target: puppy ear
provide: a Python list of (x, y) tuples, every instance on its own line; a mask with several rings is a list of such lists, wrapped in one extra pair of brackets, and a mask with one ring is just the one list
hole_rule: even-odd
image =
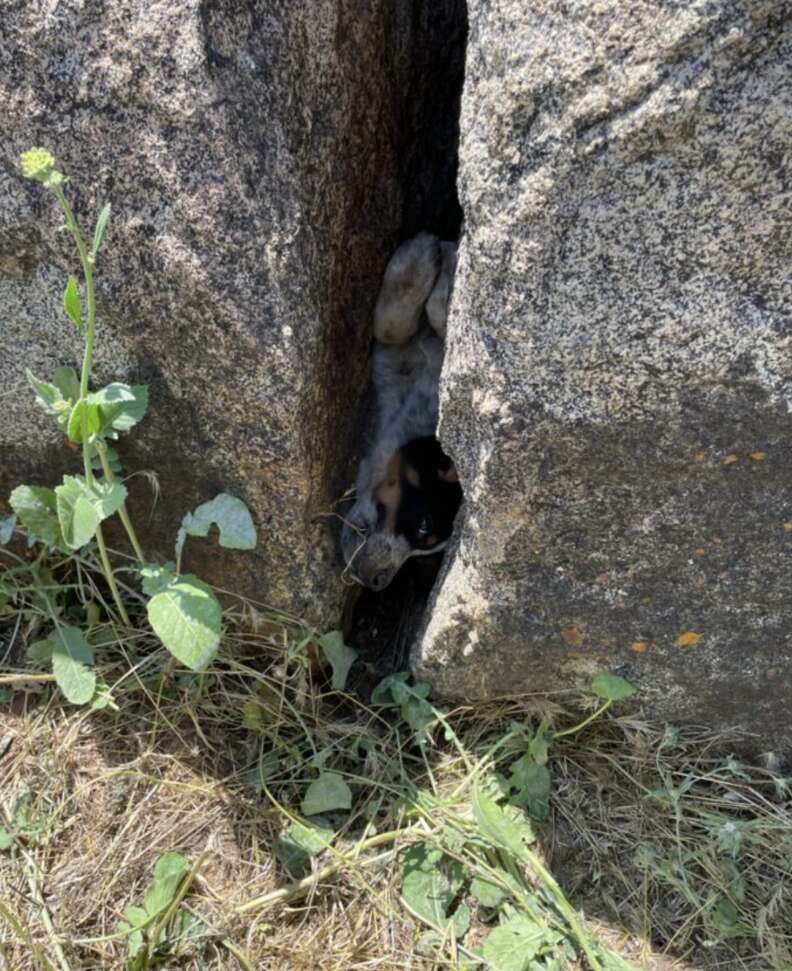
[(450, 484), (459, 482), (458, 473), (452, 460), (447, 469), (438, 469), (438, 478), (442, 481)]

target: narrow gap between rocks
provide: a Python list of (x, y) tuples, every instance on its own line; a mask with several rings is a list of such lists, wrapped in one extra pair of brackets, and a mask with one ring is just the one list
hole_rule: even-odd
[[(457, 190), (459, 123), (468, 27), (466, 0), (412, 0), (412, 14), (414, 58), (411, 89), (402, 95), (402, 115), (399, 126), (400, 176), (402, 187), (402, 212), (398, 244), (424, 230), (444, 240), (458, 242), (464, 221)], [(359, 586), (351, 589), (343, 619), (346, 638), (357, 650), (360, 658), (351, 686), (365, 698), (384, 675), (408, 667), (410, 648), (419, 629), (430, 594), (442, 563), (442, 555), (409, 558), (388, 587), (379, 593)]]

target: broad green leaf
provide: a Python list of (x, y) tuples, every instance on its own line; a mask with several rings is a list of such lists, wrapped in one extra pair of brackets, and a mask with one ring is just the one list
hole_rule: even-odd
[(123, 424), (125, 408), (137, 408), (137, 400), (131, 387), (122, 383), (116, 382), (89, 394), (86, 399), (87, 403), (98, 408), (100, 427), (97, 435), (102, 438), (117, 438), (115, 422), (120, 419)]
[(236, 497), (223, 493), (218, 495), (212, 500), (201, 505), (184, 517), (177, 537), (176, 548), (177, 559), (181, 552), (187, 535), (202, 537), (206, 537), (212, 524), (218, 525), (219, 533), (219, 544), (225, 548), (246, 550), (255, 548), (256, 542), (256, 532), (251, 515), (246, 505)]
[(483, 878), (476, 877), (471, 881), (470, 892), (475, 899), (484, 906), (490, 908), (498, 907), (502, 903), (506, 896), (505, 892), (498, 886)]
[(0, 520), (0, 546), (5, 545), (9, 542), (13, 534), (17, 519), (16, 515), (13, 514)]
[(114, 514), (126, 500), (127, 490), (125, 486), (118, 482), (111, 483), (95, 484), (89, 494), (102, 520)]
[(50, 635), (49, 637), (35, 641), (29, 644), (26, 651), (28, 660), (35, 663), (42, 664), (46, 664), (51, 663), (54, 644)]
[(83, 440), (83, 419), (85, 419), (89, 438), (98, 433), (102, 426), (102, 416), (98, 406), (79, 399), (73, 407), (69, 416), (67, 428), (68, 437), (76, 443), (80, 444)]
[(67, 383), (59, 372), (68, 372), (75, 373), (69, 368), (58, 368), (55, 373), (52, 383), (41, 381), (33, 376), (29, 369), (26, 373), (28, 380), (36, 395), (36, 400), (40, 407), (49, 415), (55, 419), (58, 426), (65, 432), (69, 420), (73, 402), (79, 395), (79, 384), (75, 395), (70, 393), (74, 391), (71, 381)]
[(459, 938), (467, 931), (469, 924), (469, 912), (466, 907), (458, 907), (454, 914), (448, 914), (463, 884), (464, 874), (462, 866), (440, 851), (425, 844), (416, 844), (405, 853), (402, 883), (402, 896), (410, 909), (433, 928), (441, 931), (452, 921)]
[(65, 400), (76, 401), (80, 396), (80, 383), (78, 375), (72, 367), (57, 367), (53, 376), (53, 383), (58, 389)]
[(120, 483), (88, 486), (80, 476), (64, 476), (63, 483), (55, 489), (58, 517), (65, 541), (73, 549), (79, 549), (92, 539), (100, 522), (107, 518), (119, 509), (126, 497), (127, 489)]
[(551, 778), (550, 773), (546, 766), (537, 764), (528, 756), (523, 756), (514, 763), (511, 772), (510, 784), (517, 791), (511, 802), (515, 805), (526, 807), (530, 814), (540, 819), (546, 819), (551, 788)]
[(592, 690), (600, 697), (606, 700), (616, 701), (625, 699), (634, 694), (635, 688), (627, 681), (619, 676), (608, 673), (601, 673), (592, 680)]
[(331, 845), (335, 837), (335, 833), (331, 825), (325, 818), (319, 816), (314, 818), (293, 822), (288, 832), (286, 838), (310, 855), (314, 856), (320, 854)]
[(391, 705), (397, 703), (393, 692), (395, 687), (407, 681), (410, 676), (410, 672), (400, 672), (386, 676), (374, 689), (371, 696), (371, 705)]
[(149, 919), (149, 915), (145, 908), (133, 905), (129, 905), (124, 912), (124, 916), (128, 919), (130, 925), (134, 927), (139, 927), (146, 923)]
[(90, 404), (94, 404), (108, 409), (113, 407), (122, 405), (127, 402), (131, 402), (136, 400), (135, 396), (130, 386), (119, 382), (114, 382), (102, 388), (88, 394), (86, 399)]
[[(128, 955), (133, 959), (140, 954), (144, 946), (144, 934), (142, 930), (138, 929), (134, 929), (128, 924), (120, 921), (119, 928), (122, 932), (128, 932)], [(129, 961), (126, 965), (126, 971), (145, 971), (145, 966), (135, 961)], [(129, 907), (125, 913), (127, 914), (131, 911), (143, 908), (137, 908)], [(145, 961), (145, 956), (141, 954), (141, 958)]]
[(402, 717), (414, 731), (418, 742), (425, 741), (426, 729), (436, 722), (437, 712), (433, 705), (426, 700), (431, 690), (431, 686), (423, 681), (411, 686), (406, 683), (410, 676), (408, 672), (399, 672), (382, 680), (372, 692), (371, 704), (386, 704), (395, 703), (400, 706)]
[(152, 597), (164, 589), (172, 582), (176, 579), (175, 568), (175, 563), (171, 561), (163, 565), (152, 563), (148, 563), (141, 567), (139, 572), (142, 579), (142, 587), (143, 591), (147, 596)]
[(116, 704), (109, 686), (103, 679), (97, 678), (95, 690), (90, 700), (91, 707), (95, 710), (102, 710), (108, 707), (115, 711), (119, 710), (118, 705)]
[(286, 837), (278, 837), (273, 844), (273, 852), (277, 860), (282, 864), (289, 876), (296, 880), (304, 876), (309, 869), (311, 857), (304, 849)]
[(55, 488), (58, 518), (65, 542), (72, 549), (79, 549), (92, 539), (101, 520), (99, 513), (87, 494), (87, 488), (79, 478), (74, 476), (64, 476), (63, 483)]
[(60, 390), (56, 385), (36, 378), (28, 368), (26, 375), (28, 382), (34, 390), (37, 402), (48, 414), (57, 415), (58, 413), (55, 407), (56, 403), (62, 400), (63, 396)]
[(546, 935), (546, 928), (534, 922), (525, 914), (521, 914), (508, 920), (492, 930), (484, 942), (482, 953), (495, 971), (528, 971), (532, 961), (544, 944)]
[(480, 785), (476, 785), (473, 795), (473, 811), (482, 834), (497, 846), (508, 850), (520, 859), (526, 859), (525, 842), (534, 842), (536, 837), (531, 826), (520, 812), (510, 807), (503, 809), (482, 790)]
[[(642, 971), (634, 964), (630, 963), (623, 958), (616, 952), (606, 948), (601, 948), (600, 959), (604, 971)], [(565, 963), (557, 969), (563, 971), (569, 966)], [(783, 970), (786, 971), (792, 971), (792, 967)], [(554, 969), (548, 969), (548, 971), (554, 971)]]
[(707, 916), (708, 923), (716, 929), (718, 936), (727, 939), (747, 936), (754, 937), (757, 929), (740, 921), (740, 913), (737, 907), (726, 897), (721, 897), (715, 907), (710, 910)]
[(93, 663), (93, 651), (78, 628), (58, 626), (48, 638), (52, 644), (52, 666), (56, 682), (66, 698), (74, 704), (86, 704), (93, 697), (96, 685), (96, 676), (89, 666)]
[(10, 505), (31, 537), (55, 547), (64, 552), (68, 551), (57, 516), (57, 501), (55, 493), (51, 488), (22, 485), (13, 490), (9, 499)]
[(161, 913), (172, 903), (182, 881), (190, 871), (190, 866), (184, 857), (174, 852), (167, 852), (160, 856), (155, 865), (153, 881), (147, 889), (144, 896), (144, 906), (149, 916)]
[(357, 652), (344, 643), (342, 631), (332, 631), (319, 638), (319, 643), (325, 656), (331, 665), (333, 673), (331, 685), (333, 690), (340, 691), (344, 690), (350, 668), (358, 656)]
[(529, 754), (533, 760), (541, 765), (545, 765), (548, 759), (549, 746), (552, 739), (552, 734), (546, 721), (542, 720), (535, 734), (529, 744)]
[(150, 600), (147, 607), (148, 619), (153, 629), (167, 649), (180, 661), (194, 671), (203, 671), (216, 655), (220, 640), (222, 613), (221, 606), (209, 587), (195, 576), (188, 574), (177, 578)]
[(350, 788), (340, 775), (330, 772), (322, 772), (318, 778), (309, 785), (301, 805), (301, 811), (306, 816), (311, 816), (339, 809), (351, 809), (352, 797)]
[(0, 827), (0, 852), (9, 849), (13, 844), (13, 839), (6, 829)]
[(82, 331), (82, 313), (80, 297), (78, 291), (76, 278), (70, 275), (65, 289), (63, 301), (65, 311), (78, 331)]
[(100, 213), (96, 223), (91, 256), (95, 259), (98, 253), (104, 237), (108, 224), (111, 212), (111, 204), (106, 202)]
[(406, 704), (412, 696), (412, 690), (405, 682), (394, 680), (390, 687), (390, 692), (393, 699), (397, 704), (402, 705)]
[(148, 407), (148, 389), (146, 385), (135, 385), (133, 386), (126, 386), (133, 396), (132, 400), (126, 400), (120, 404), (112, 420), (112, 428), (116, 431), (127, 431), (140, 421), (144, 416)]

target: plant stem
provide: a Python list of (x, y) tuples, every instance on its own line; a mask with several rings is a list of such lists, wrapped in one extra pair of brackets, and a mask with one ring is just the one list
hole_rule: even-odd
[[(93, 258), (87, 251), (84, 241), (69, 204), (60, 185), (56, 185), (53, 190), (64, 213), (66, 223), (78, 250), (85, 280), (87, 312), (85, 331), (85, 344), (80, 385), (80, 402), (85, 403), (89, 392), (89, 383), (93, 354), (95, 331), (95, 293), (93, 277)], [(96, 530), (96, 539), (104, 574), (123, 622), (129, 627), (130, 622), (119, 592), (109, 560), (100, 523)], [(84, 406), (82, 413), (82, 442), (83, 460), (86, 483), (90, 489), (94, 482), (89, 437), (87, 410)]]
[(96, 528), (96, 537), (98, 550), (104, 573), (120, 615), (122, 621), (127, 627), (131, 626), (130, 620), (120, 596), (120, 594), (109, 559), (106, 546), (104, 540), (101, 525)]
[(577, 940), (586, 957), (592, 971), (602, 971), (602, 967), (592, 946), (591, 942), (574, 909), (552, 875), (533, 851), (524, 847), (525, 858), (553, 896), (557, 906), (567, 921), (573, 934)]
[[(128, 513), (125, 502), (121, 504), (118, 513), (123, 524), (138, 561), (141, 565), (145, 563), (145, 557), (140, 544), (135, 530)], [(96, 447), (105, 477), (108, 483), (112, 484), (115, 479), (107, 458), (107, 450), (104, 442), (97, 442)]]
[(78, 225), (67, 200), (60, 185), (56, 185), (53, 190), (64, 213), (66, 225), (74, 240), (79, 254), (85, 280), (86, 289), (87, 317), (85, 331), (85, 346), (81, 376), (80, 391), (80, 398), (84, 399), (88, 395), (90, 374), (92, 362), (95, 331), (95, 294), (93, 276), (93, 259), (88, 253)]
[[(339, 853), (337, 862), (330, 864), (302, 879), (292, 883), (288, 886), (252, 899), (235, 907), (235, 913), (240, 915), (259, 910), (300, 896), (336, 874), (344, 864), (349, 862), (349, 858)], [(381, 845), (395, 842), (399, 838), (409, 835), (413, 831), (408, 828), (377, 834), (362, 841), (355, 848), (354, 862), (360, 866), (369, 866), (383, 861), (392, 857), (396, 851), (392, 850), (367, 858), (359, 859), (359, 854), (365, 850)]]
[(589, 716), (577, 725), (571, 727), (553, 734), (553, 738), (556, 739), (576, 733), (593, 721), (606, 711), (612, 704), (612, 700), (609, 699)]
[[(337, 863), (330, 864), (310, 875), (283, 888), (253, 899), (235, 908), (235, 914), (244, 914), (254, 911), (265, 909), (276, 904), (285, 902), (301, 896), (337, 874), (343, 865), (342, 861)], [(359, 866), (369, 866), (390, 859), (394, 854), (395, 850), (389, 850), (383, 853), (357, 861)]]

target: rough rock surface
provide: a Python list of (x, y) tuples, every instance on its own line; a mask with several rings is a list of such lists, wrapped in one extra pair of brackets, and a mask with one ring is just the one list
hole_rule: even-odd
[[(151, 383), (151, 412), (121, 449), (125, 470), (155, 469), (163, 497), (152, 509), (152, 494), (142, 477), (130, 482), (146, 545), (151, 554), (169, 555), (181, 515), (219, 491), (231, 491), (249, 503), (261, 535), (257, 554), (202, 554), (200, 540), (188, 544), (188, 565), (206, 570), (225, 586), (322, 624), (335, 623), (344, 594), (326, 518), (351, 476), (351, 444), (366, 372), (371, 314), (382, 270), (402, 224), (426, 219), (424, 196), (405, 197), (404, 183), (421, 181), (415, 146), (425, 134), (422, 85), (432, 82), (432, 71), (462, 61), (458, 33), (462, 0), (442, 0), (428, 14), (393, 0), (380, 4), (318, 0), (310, 5), (259, 0), (117, 1), (5, 3), (0, 24), (0, 89), (4, 135), (0, 155), (0, 377), (5, 411), (0, 433), (0, 497), (21, 481), (55, 483), (75, 459), (33, 403), (23, 369), (47, 378), (58, 364), (78, 362), (81, 352), (60, 306), (66, 271), (77, 269), (69, 243), (54, 232), (60, 222), (54, 199), (18, 176), (18, 153), (36, 144), (50, 149), (69, 176), (77, 217), (89, 229), (103, 200), (112, 200), (113, 217), (98, 272), (100, 330), (95, 383), (111, 379)], [(453, 137), (458, 113), (445, 110), (441, 137)]]
[(635, 681), (649, 710), (664, 717), (752, 728), (771, 744), (792, 741), (788, 712), (792, 667), (792, 252), (790, 174), (792, 135), (792, 25), (787, 2), (615, 2), (557, 4), (554, 0), (469, 0), (470, 33), (461, 125), (460, 194), (466, 222), (448, 334), (440, 433), (465, 486), (466, 506), (454, 556), (449, 556), (414, 659), (418, 674), (452, 697), (475, 697), (586, 684), (592, 671), (607, 667)]

